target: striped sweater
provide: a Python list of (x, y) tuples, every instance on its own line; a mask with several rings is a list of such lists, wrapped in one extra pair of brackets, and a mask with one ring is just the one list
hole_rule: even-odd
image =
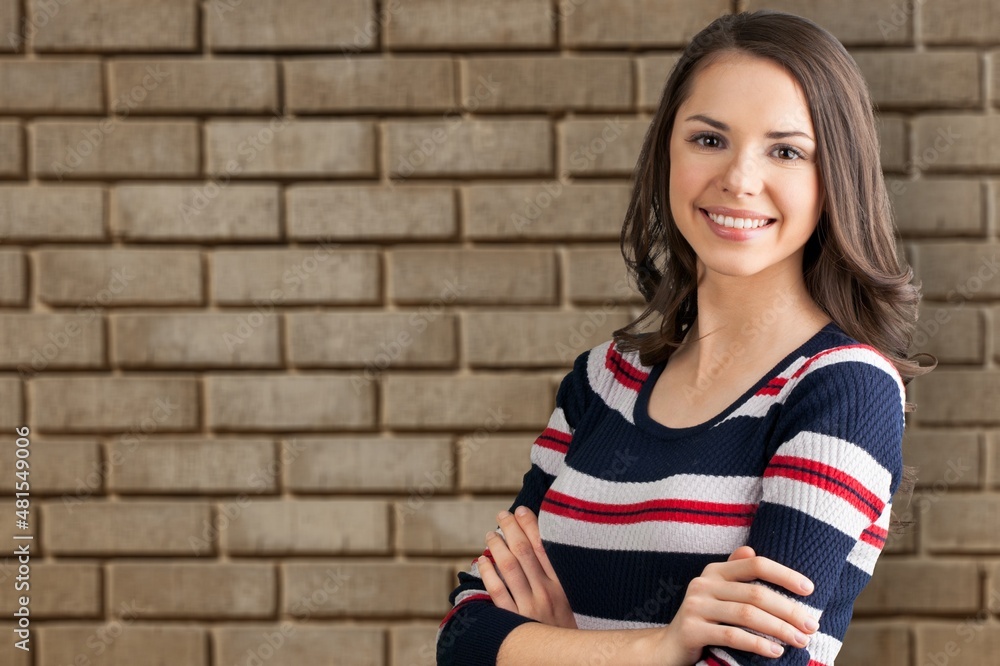
[[(854, 340), (832, 322), (780, 362), (724, 411), (700, 425), (675, 429), (655, 421), (648, 413), (649, 396), (666, 363), (642, 366), (636, 352), (618, 353), (611, 339), (579, 355), (557, 390), (554, 412), (530, 449), (530, 467), (509, 510), (525, 504), (537, 515), (541, 539), (573, 611), (579, 629), (636, 629), (668, 625), (680, 606), (688, 584), (711, 562), (723, 562), (742, 544), (805, 575), (816, 584), (813, 594), (800, 596), (767, 581), (753, 581), (797, 602), (821, 624), (804, 649), (767, 635), (786, 648), (782, 657), (770, 658), (721, 646), (707, 646), (696, 666), (767, 664), (833, 666), (852, 615), (854, 601), (868, 582), (887, 535), (892, 497), (901, 481), (905, 388), (894, 365), (874, 348)], [(448, 598), (453, 607), (438, 626), (437, 659), (438, 666), (494, 664), (501, 642), (517, 625), (534, 620), (495, 606), (485, 591), (475, 561)]]

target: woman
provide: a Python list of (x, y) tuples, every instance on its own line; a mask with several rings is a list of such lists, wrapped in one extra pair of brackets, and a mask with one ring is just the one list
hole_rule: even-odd
[[(560, 386), (551, 420), (531, 449), (531, 465), (509, 515), (497, 516), (503, 534), (487, 534), (487, 547), (449, 598), (454, 607), (438, 629), (438, 663), (557, 664), (833, 664), (850, 620), (854, 601), (869, 580), (890, 528), (892, 495), (912, 487), (912, 473), (901, 465), (906, 383), (929, 370), (907, 357), (920, 296), (910, 268), (900, 266), (880, 163), (875, 123), (866, 84), (840, 42), (806, 18), (762, 10), (720, 17), (695, 37), (671, 73), (642, 148), (622, 238), (622, 251), (648, 306), (643, 314), (609, 341), (580, 355)], [(634, 333), (654, 313), (662, 317), (656, 333)]]

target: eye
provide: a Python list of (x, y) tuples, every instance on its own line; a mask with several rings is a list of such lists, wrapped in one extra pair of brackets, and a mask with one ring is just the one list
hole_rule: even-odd
[(784, 153), (792, 156), (789, 158), (782, 158), (782, 161), (795, 161), (805, 159), (805, 155), (795, 147), (788, 145), (783, 145), (776, 148), (776, 152), (780, 153)]
[[(721, 147), (722, 137), (716, 134), (708, 132), (699, 132), (689, 139), (687, 141), (704, 148), (717, 148)], [(719, 142), (714, 145), (703, 143), (703, 140), (710, 142)]]

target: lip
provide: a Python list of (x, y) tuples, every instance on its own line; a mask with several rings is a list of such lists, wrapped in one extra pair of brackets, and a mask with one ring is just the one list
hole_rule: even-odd
[[(706, 209), (699, 208), (699, 214), (709, 226), (714, 233), (721, 238), (728, 240), (741, 241), (753, 239), (763, 235), (781, 222), (777, 221), (769, 225), (753, 229), (739, 229), (727, 227), (720, 225), (713, 221), (707, 214)], [(717, 210), (713, 208), (713, 213)]]

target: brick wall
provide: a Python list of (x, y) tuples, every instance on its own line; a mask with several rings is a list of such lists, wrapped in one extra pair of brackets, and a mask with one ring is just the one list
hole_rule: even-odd
[(905, 458), (921, 470), (914, 501), (896, 510), (918, 521), (906, 538), (892, 540), (860, 600), (838, 664), (988, 664), (1000, 651), (1000, 284), (996, 276), (1000, 185), (1000, 0), (695, 1), (663, 0), (0, 0), (0, 422), (0, 486), (4, 531), (14, 535), (15, 426), (30, 426), (31, 654), (13, 649), (16, 561), (7, 555), (0, 573), (0, 663), (18, 665), (153, 663), (156, 653), (193, 666), (264, 663), (411, 666), (432, 664), (436, 625), (448, 609), (447, 595), (520, 485), (531, 443), (553, 407), (555, 390), (575, 354), (604, 340), (641, 310), (615, 244), (627, 201), (629, 176), (663, 82), (685, 41), (721, 12), (768, 6), (807, 15), (832, 30), (857, 58), (880, 108), (884, 163), (905, 251), (925, 286), (917, 349), (938, 355), (940, 369), (911, 385)]

